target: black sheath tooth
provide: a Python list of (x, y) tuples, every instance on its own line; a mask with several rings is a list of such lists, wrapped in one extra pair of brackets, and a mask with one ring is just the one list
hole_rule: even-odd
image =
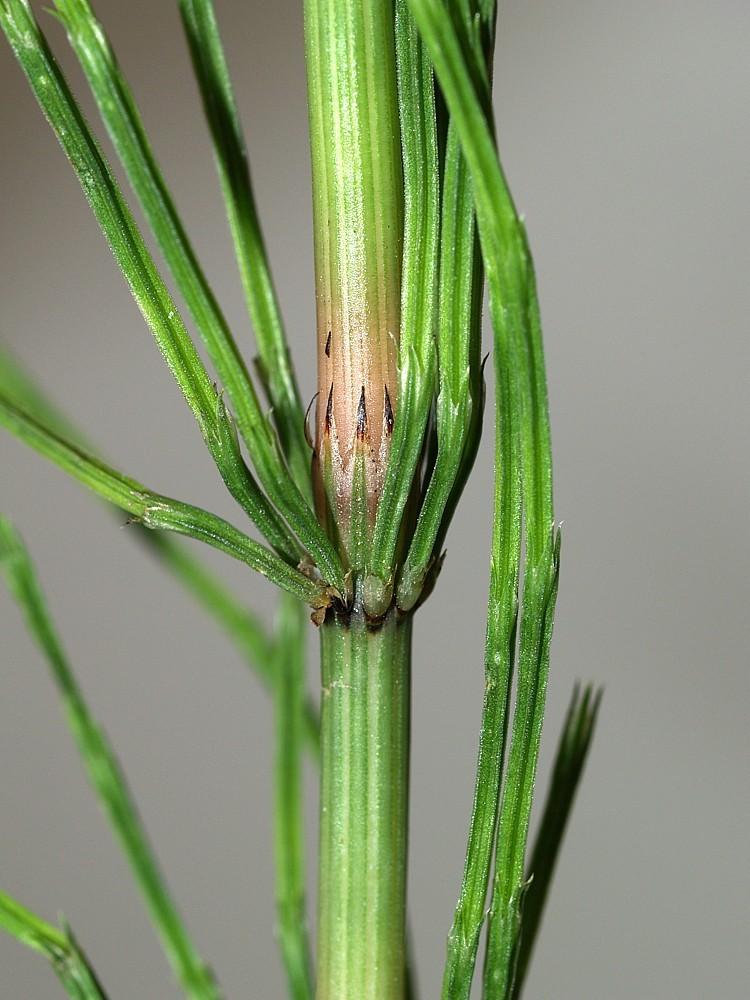
[(357, 410), (356, 431), (357, 438), (361, 440), (365, 438), (367, 431), (367, 417), (366, 406), (365, 389), (363, 385), (362, 388)]
[(333, 332), (329, 331), (327, 337), (325, 347), (325, 355), (330, 358), (331, 345), (332, 333)]
[(326, 408), (324, 424), (324, 430), (326, 434), (330, 434), (332, 422), (333, 408), (333, 382), (329, 392)]
[(387, 386), (384, 386), (384, 423), (386, 434), (391, 435), (393, 430), (394, 418), (392, 407)]

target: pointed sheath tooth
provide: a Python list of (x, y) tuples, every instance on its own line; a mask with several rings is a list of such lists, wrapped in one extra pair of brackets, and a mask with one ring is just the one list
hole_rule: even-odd
[[(404, 220), (404, 191), (400, 132), (393, 0), (304, 0), (312, 168), (318, 382), (317, 438), (330, 437), (334, 461), (335, 512), (341, 515), (342, 548), (346, 551), (357, 447), (366, 448), (365, 481), (369, 516), (374, 516), (393, 437), (385, 432), (383, 385), (388, 384), (393, 411), (398, 409), (398, 350), (401, 321), (401, 279)], [(330, 407), (325, 407), (332, 381), (335, 389)], [(365, 414), (360, 404), (363, 385), (365, 389)]]
[(332, 382), (331, 384), (326, 407), (324, 423), (324, 428), (326, 435), (330, 435), (331, 429), (333, 410), (333, 392), (334, 386)]
[(390, 397), (387, 385), (384, 385), (384, 433), (389, 436), (393, 433), (394, 417)]
[(367, 415), (366, 404), (365, 387), (362, 385), (361, 393), (357, 409), (356, 426), (356, 436), (358, 440), (364, 440), (367, 433)]

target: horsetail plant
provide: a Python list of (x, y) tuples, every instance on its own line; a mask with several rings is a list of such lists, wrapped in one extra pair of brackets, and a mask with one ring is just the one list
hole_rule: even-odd
[[(443, 1000), (468, 1000), (484, 931), (484, 1000), (509, 1000), (520, 996), (563, 834), (593, 733), (600, 694), (575, 689), (534, 848), (528, 851), (528, 834), (544, 712), (561, 538), (553, 516), (550, 434), (538, 298), (528, 241), (497, 155), (491, 100), (495, 0), (304, 0), (304, 23), (312, 168), (318, 383), (311, 441), (264, 245), (237, 108), (212, 0), (177, 0), (214, 150), (229, 226), (259, 356), (255, 372), (272, 409), (266, 414), (253, 375), (205, 276), (143, 126), (133, 95), (89, 0), (53, 0), (118, 158), (212, 366), (208, 371), (27, 0), (0, 0), (0, 25), (77, 177), (134, 298), (193, 415), (222, 481), (264, 541), (201, 508), (163, 496), (111, 467), (6, 352), (0, 352), (0, 424), (136, 522), (140, 538), (230, 636), (272, 694), (275, 712), (275, 849), (278, 939), (290, 997), (299, 1000), (412, 1000), (417, 996), (406, 929), (412, 619), (438, 581), (446, 532), (477, 453), (485, 399), (480, 325), (485, 280), (493, 332), (495, 475), (484, 693), (475, 788), (463, 876), (448, 939), (442, 991)], [(0, 519), (0, 564), (53, 673), (82, 760), (133, 870), (174, 975), (188, 997), (209, 1000), (222, 994), (175, 908), (116, 760), (84, 701), (42, 596), (27, 550), (14, 526)], [(106, 993), (68, 929), (58, 930), (0, 893), (0, 926), (49, 958), (67, 995), (88, 1000)], [(204, 541), (264, 575), (282, 590), (276, 626), (266, 628), (174, 535)], [(320, 764), (320, 836), (315, 960), (306, 917), (301, 762), (305, 747)], [(320, 712), (305, 696), (305, 614), (319, 627), (321, 656)]]

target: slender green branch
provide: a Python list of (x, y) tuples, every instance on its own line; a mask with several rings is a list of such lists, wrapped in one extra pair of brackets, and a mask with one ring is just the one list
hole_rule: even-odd
[(37, 99), (71, 164), (137, 303), (205, 436), (213, 429), (215, 418), (214, 389), (171, 299), (157, 272), (113, 177), (69, 89), (26, 0), (3, 0), (0, 4), (0, 23)]
[(130, 514), (146, 527), (175, 532), (204, 542), (243, 562), (282, 588), (317, 610), (327, 607), (331, 600), (329, 588), (321, 582), (311, 579), (219, 517), (200, 508), (153, 493), (134, 480), (121, 474), (54, 433), (13, 405), (0, 394), (0, 424), (31, 447), (66, 471), (104, 499)]
[(42, 954), (47, 958), (70, 1000), (107, 1000), (106, 995), (86, 957), (81, 950), (66, 924), (62, 930), (47, 923), (0, 890), (0, 927), (24, 945)]
[[(141, 528), (135, 523), (133, 527), (139, 539), (198, 602), (227, 632), (246, 661), (270, 690), (274, 682), (273, 641), (264, 625), (252, 611), (243, 603), (180, 541), (164, 533)], [(63, 438), (83, 447), (88, 453), (97, 454), (98, 450), (88, 443), (86, 438), (61, 412), (18, 362), (0, 344), (0, 395)], [(317, 710), (307, 698), (304, 713), (304, 737), (311, 752), (316, 758), (319, 751), (319, 724)]]
[(195, 416), (204, 439), (229, 489), (272, 545), (296, 561), (303, 553), (277, 513), (265, 498), (242, 461), (228, 415), (191, 340), (172, 299), (156, 268), (110, 170), (54, 58), (26, 0), (0, 0), (0, 23), (42, 109), (68, 158), (143, 316)]
[(91, 715), (59, 641), (27, 551), (20, 538), (8, 520), (0, 515), (0, 564), (6, 575), (10, 589), (21, 607), (30, 630), (46, 657), (64, 704), (68, 723), (91, 782), (105, 810), (136, 877), (172, 968), (187, 995), (196, 1000), (218, 1000), (220, 994), (211, 974), (200, 958), (191, 941), (164, 882), (120, 768), (103, 733)]
[(498, 825), (496, 871), (491, 905), (485, 973), (485, 996), (507, 998), (512, 989), (521, 923), (526, 843), (543, 717), (553, 617), (559, 566), (559, 533), (553, 529), (551, 460), (545, 377), (538, 304), (534, 274), (525, 231), (514, 206), (497, 154), (487, 101), (487, 77), (477, 76), (478, 61), (469, 55), (443, 5), (436, 0), (409, 0), (433, 59), (450, 114), (454, 119), (472, 179), (480, 237), (490, 296), (490, 307), (495, 335), (495, 361), (499, 374), (509, 380), (509, 423), (504, 432), (518, 437), (525, 526), (526, 559), (520, 632), (518, 686), (508, 764)]
[(549, 654), (559, 574), (560, 533), (553, 534), (549, 549), (536, 566), (525, 565), (523, 601), (520, 632), (518, 681), (512, 733), (498, 825), (494, 886), (489, 916), (487, 952), (485, 958), (485, 994), (487, 998), (511, 997), (515, 978), (518, 949), (522, 933), (522, 917), (524, 896), (528, 886), (525, 876), (526, 847), (543, 719), (549, 663)]
[[(295, 562), (303, 553), (242, 462), (230, 421), (168, 293), (144, 245), (130, 213), (29, 8), (27, 0), (1, 0), (0, 22), (39, 102), (79, 177), (86, 195), (159, 346), (195, 415), (209, 449), (231, 492), (273, 545), (284, 554), (294, 553)], [(261, 481), (327, 580), (340, 590), (346, 587), (341, 563), (304, 497), (289, 477), (269, 424), (259, 415), (253, 458)]]
[(275, 638), (275, 830), (276, 880), (278, 931), (282, 957), (286, 971), (290, 997), (294, 1000), (312, 1000), (313, 992), (311, 963), (305, 913), (304, 826), (302, 811), (302, 742), (305, 696), (305, 652), (306, 616), (299, 602), (289, 597), (281, 599)]
[(447, 17), (441, 0), (408, 0), (430, 53), (451, 115), (456, 126), (472, 180), (481, 243), (490, 296), (490, 308), (496, 338), (506, 341), (521, 382), (518, 398), (519, 425), (521, 432), (524, 488), (528, 544), (533, 565), (548, 546), (552, 522), (552, 489), (546, 383), (535, 278), (525, 230), (514, 206), (496, 151), (491, 123), (487, 118), (486, 95), (478, 92), (473, 75), (452, 18)]
[(567, 824), (587, 758), (595, 727), (603, 691), (586, 686), (582, 692), (577, 684), (573, 692), (558, 745), (549, 789), (527, 871), (528, 888), (523, 905), (522, 931), (512, 998), (516, 1000), (520, 997)]
[(475, 788), (464, 872), (459, 898), (449, 936), (442, 994), (444, 1000), (462, 1000), (469, 997), (480, 936), (485, 917), (485, 904), (494, 848), (510, 689), (512, 679), (518, 608), (521, 528), (521, 489), (518, 434), (514, 414), (515, 381), (504, 344), (496, 340), (495, 349), (496, 404), (495, 423), (495, 469), (490, 582), (485, 660), (485, 686)]
[[(271, 469), (276, 461), (271, 438), (249, 373), (190, 242), (154, 155), (129, 86), (118, 64), (113, 50), (101, 25), (96, 19), (88, 0), (55, 0), (57, 10), (67, 30), (70, 41), (79, 59), (111, 138), (177, 285), (202, 335), (212, 361), (229, 395), (241, 434), (252, 456), (264, 453), (263, 463)], [(297, 455), (297, 465), (304, 458), (306, 479), (309, 483), (309, 451), (303, 456)], [(304, 444), (301, 428), (302, 418), (299, 414), (299, 433)]]
[[(507, 339), (496, 335), (494, 355), (495, 377), (495, 465), (490, 585), (485, 656), (485, 686), (475, 788), (462, 885), (449, 936), (442, 994), (444, 1000), (464, 1000), (470, 993), (483, 921), (494, 848), (517, 626), (522, 504), (518, 420), (518, 386)], [(442, 373), (441, 392), (447, 392), (445, 403), (455, 400), (467, 385), (473, 302), (468, 288), (457, 288), (450, 269), (440, 277), (446, 304), (452, 303), (461, 334), (452, 348), (445, 343), (449, 331), (442, 330)], [(461, 235), (467, 261), (474, 230), (466, 200), (472, 189), (457, 143), (458, 132), (451, 118), (445, 168), (444, 236)], [(459, 414), (449, 410), (443, 419), (461, 432)], [(448, 269), (453, 268), (449, 248), (444, 244), (443, 265)], [(485, 30), (490, 34), (495, 8), (486, 11)]]
[(435, 377), (435, 337), (439, 215), (439, 178), (434, 91), (432, 67), (405, 0), (395, 0), (395, 30), (404, 190), (404, 235), (401, 283), (401, 312), (398, 365), (398, 400), (392, 444), (378, 509), (369, 562), (370, 577), (365, 583), (365, 604), (372, 614), (382, 614), (391, 600), (396, 549), (404, 511), (414, 488), (414, 478), (423, 449), (426, 424), (432, 403)]
[(473, 463), (480, 437), (483, 391), (480, 367), (481, 331), (482, 268), (477, 246), (473, 199), (470, 180), (453, 121), (449, 122), (444, 160), (441, 223), (438, 322), (439, 389), (436, 405), (437, 455), (399, 582), (397, 600), (399, 608), (408, 609), (417, 601), (428, 572), (438, 553), (439, 540), (444, 537), (455, 502)]
[(211, 0), (180, 0), (180, 10), (213, 143), (227, 213), (249, 312), (256, 334), (265, 383), (268, 387), (279, 434), (297, 484), (310, 493), (310, 452), (304, 437), (304, 415), (268, 261), (252, 188), (245, 143), (232, 89), (230, 76)]

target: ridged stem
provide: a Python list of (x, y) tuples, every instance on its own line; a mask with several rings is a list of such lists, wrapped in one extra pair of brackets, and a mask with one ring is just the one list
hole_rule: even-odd
[(360, 615), (328, 619), (321, 629), (322, 666), (320, 868), (317, 1000), (405, 1000), (405, 923), (407, 842), (411, 620), (391, 611), (375, 629)]
[(326, 513), (329, 529), (346, 552), (359, 526), (352, 526), (352, 495), (355, 490), (357, 440), (365, 457), (364, 470), (368, 525), (373, 523), (389, 451), (397, 393), (396, 366), (400, 319), (400, 281), (403, 226), (403, 189), (397, 92), (393, 3), (389, 0), (305, 0), (305, 32), (312, 169), (319, 390), (317, 402), (315, 458), (319, 508)]

